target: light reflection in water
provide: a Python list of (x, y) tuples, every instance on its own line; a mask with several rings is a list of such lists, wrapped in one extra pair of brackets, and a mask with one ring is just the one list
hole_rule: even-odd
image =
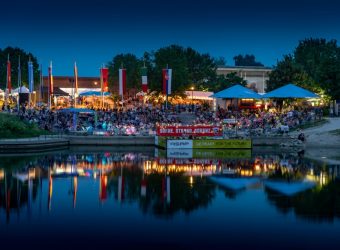
[[(302, 156), (290, 155), (256, 155), (252, 157), (241, 158), (237, 157), (238, 152), (226, 153), (218, 152), (215, 157), (209, 152), (210, 158), (168, 158), (163, 155), (152, 157), (138, 153), (117, 153), (107, 152), (102, 154), (68, 154), (48, 155), (29, 160), (14, 168), (0, 168), (1, 204), (9, 218), (12, 209), (22, 209), (25, 205), (30, 211), (34, 199), (38, 196), (38, 189), (42, 187), (42, 182), (47, 180), (47, 209), (51, 212), (53, 207), (58, 207), (58, 203), (53, 205), (53, 197), (60, 193), (60, 188), (54, 189), (55, 183), (63, 179), (70, 179), (70, 185), (69, 192), (72, 196), (72, 208), (77, 208), (77, 196), (80, 187), (79, 183), (83, 180), (92, 180), (98, 186), (98, 200), (102, 204), (113, 195), (118, 203), (123, 203), (127, 200), (139, 200), (146, 208), (153, 202), (155, 207), (159, 203), (164, 203), (168, 205), (167, 214), (175, 202), (180, 210), (182, 205), (176, 203), (186, 201), (178, 198), (186, 188), (195, 190), (195, 195), (202, 191), (201, 195), (209, 195), (201, 201), (197, 200), (196, 208), (203, 204), (208, 204), (214, 196), (215, 185), (209, 182), (208, 176), (221, 176), (231, 178), (252, 178), (294, 181), (308, 180), (317, 183), (318, 190), (327, 185), (339, 176), (339, 166), (326, 167), (306, 160)], [(248, 188), (258, 188), (263, 187), (254, 181)], [(188, 191), (186, 199), (192, 199), (193, 191)], [(207, 189), (200, 190), (202, 185), (206, 185)], [(248, 154), (243, 152), (239, 154), (243, 156)], [(187, 181), (181, 181), (183, 177)]]

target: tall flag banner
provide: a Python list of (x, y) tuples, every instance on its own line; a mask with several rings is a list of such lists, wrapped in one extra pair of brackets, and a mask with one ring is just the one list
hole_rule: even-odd
[(34, 62), (30, 61), (28, 63), (28, 77), (29, 89), (30, 93), (32, 93), (34, 89), (34, 84), (33, 69), (33, 63)]
[(18, 83), (19, 93), (21, 93), (21, 62), (20, 57), (19, 55), (18, 62)]
[(53, 94), (53, 82), (52, 67), (52, 62), (50, 62), (50, 66), (48, 68), (48, 93), (50, 95), (48, 95), (50, 99), (51, 94), (52, 96)]
[(148, 88), (147, 72), (147, 68), (145, 67), (144, 66), (141, 70), (142, 80), (142, 90), (145, 94), (147, 92)]
[(126, 91), (126, 69), (119, 69), (119, 95), (125, 96), (124, 95)]
[(43, 85), (44, 87), (43, 80), (43, 76), (42, 67), (42, 63), (40, 66), (40, 100), (44, 99), (43, 98)]
[(8, 54), (7, 67), (7, 79), (6, 77), (7, 81), (6, 83), (7, 85), (8, 93), (11, 93), (12, 86), (11, 83), (11, 64), (9, 59), (9, 55)]
[(101, 75), (103, 83), (102, 87), (102, 91), (105, 92), (109, 91), (108, 90), (108, 68), (101, 68)]
[(78, 94), (78, 71), (77, 66), (75, 61), (74, 66), (74, 76), (75, 80), (74, 78), (75, 88), (75, 94)]
[(172, 73), (172, 69), (163, 69), (162, 74), (163, 72), (163, 94), (166, 95), (171, 95), (171, 89)]
[(12, 86), (11, 83), (11, 64), (9, 59), (9, 55), (8, 54), (7, 67), (7, 85), (8, 93), (11, 93)]

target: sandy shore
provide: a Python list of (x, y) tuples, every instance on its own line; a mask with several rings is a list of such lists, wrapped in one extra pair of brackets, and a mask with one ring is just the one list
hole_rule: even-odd
[(320, 126), (307, 129), (303, 131), (306, 137), (306, 149), (305, 153), (306, 157), (313, 159), (319, 160), (329, 164), (340, 164), (340, 135), (335, 135), (330, 132), (335, 130), (340, 129), (340, 118), (338, 117), (336, 118), (327, 118), (328, 122)]

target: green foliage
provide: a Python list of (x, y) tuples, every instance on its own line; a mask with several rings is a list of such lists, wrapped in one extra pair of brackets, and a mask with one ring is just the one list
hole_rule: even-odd
[(8, 47), (2, 50), (0, 48), (0, 88), (5, 90), (6, 84), (7, 68), (7, 64), (8, 54), (11, 64), (11, 75), (12, 89), (17, 88), (18, 82), (18, 67), (19, 57), (20, 55), (21, 71), (21, 79), (23, 85), (28, 86), (28, 62), (30, 58), (33, 63), (33, 68), (34, 80), (35, 86), (38, 86), (39, 79), (40, 71), (37, 59), (32, 53), (23, 51), (23, 49), (17, 48)]
[(265, 66), (261, 63), (256, 61), (254, 55), (249, 55), (247, 54), (243, 56), (244, 55), (239, 54), (233, 58), (235, 63), (235, 66), (258, 66), (262, 67)]
[(35, 137), (40, 135), (47, 134), (47, 132), (43, 130), (41, 130), (34, 124), (30, 124), (22, 121), (17, 117), (13, 115), (5, 114), (0, 114), (0, 139), (9, 138), (18, 138)]
[(327, 41), (324, 39), (315, 39), (311, 38), (300, 41), (293, 54), (284, 56), (283, 60), (278, 62), (276, 66), (269, 76), (267, 92), (271, 90), (289, 83), (293, 83), (322, 95), (327, 95), (334, 99), (340, 99), (340, 50), (335, 40)]
[(230, 87), (236, 84), (239, 84), (243, 86), (246, 86), (247, 83), (242, 77), (238, 76), (236, 72), (233, 72), (226, 75), (218, 75), (216, 78), (215, 83), (210, 89), (215, 92), (217, 92)]
[(141, 62), (135, 55), (129, 53), (127, 54), (119, 54), (114, 57), (108, 64), (109, 72), (109, 88), (112, 89), (114, 85), (118, 86), (119, 82), (119, 69), (121, 68), (125, 68), (126, 70), (126, 77), (127, 89), (131, 88), (135, 88), (140, 89), (140, 85), (141, 79), (140, 72), (139, 72), (142, 65)]
[(216, 78), (216, 64), (214, 59), (208, 54), (202, 54), (189, 47), (188, 49), (178, 45), (169, 45), (171, 46), (164, 47), (152, 52), (145, 52), (142, 58), (138, 59), (135, 55), (129, 54), (121, 54), (117, 55), (108, 63), (110, 75), (110, 85), (118, 84), (118, 70), (122, 64), (127, 70), (127, 83), (128, 87), (141, 88), (141, 77), (140, 68), (144, 66), (147, 68), (148, 84), (149, 88), (153, 91), (162, 91), (162, 69), (169, 67), (169, 68), (173, 69), (172, 82), (172, 91), (173, 95), (180, 95), (191, 86), (194, 86), (196, 90), (201, 90), (206, 89), (213, 85)]

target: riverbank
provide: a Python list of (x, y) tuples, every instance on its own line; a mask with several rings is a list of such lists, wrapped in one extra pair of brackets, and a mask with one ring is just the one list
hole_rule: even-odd
[(340, 117), (334, 117), (330, 118), (327, 118), (327, 123), (320, 126), (314, 127), (309, 128), (303, 131), (306, 137), (306, 145), (305, 156), (312, 159), (324, 162), (328, 164), (332, 164), (339, 165), (340, 163), (340, 136), (337, 132), (340, 128)]
[[(32, 138), (18, 139), (0, 139), (0, 153), (36, 152), (53, 151), (68, 148), (71, 146), (79, 146), (86, 147), (90, 146), (103, 147), (113, 146), (126, 147), (132, 146), (151, 147), (155, 145), (155, 136), (84, 136), (64, 135), (56, 136), (50, 135)], [(331, 164), (340, 164), (340, 153), (338, 153), (340, 146), (340, 135), (334, 132), (340, 128), (340, 118), (327, 118), (327, 122), (317, 127), (312, 127), (302, 131), (306, 137), (306, 142), (304, 146), (296, 149), (295, 150), (305, 149), (306, 157), (317, 160), (327, 162)], [(283, 143), (287, 143), (296, 139), (299, 132), (295, 131), (286, 136), (264, 137), (254, 137), (252, 141), (253, 147), (254, 148), (265, 146), (270, 147), (277, 147)]]

